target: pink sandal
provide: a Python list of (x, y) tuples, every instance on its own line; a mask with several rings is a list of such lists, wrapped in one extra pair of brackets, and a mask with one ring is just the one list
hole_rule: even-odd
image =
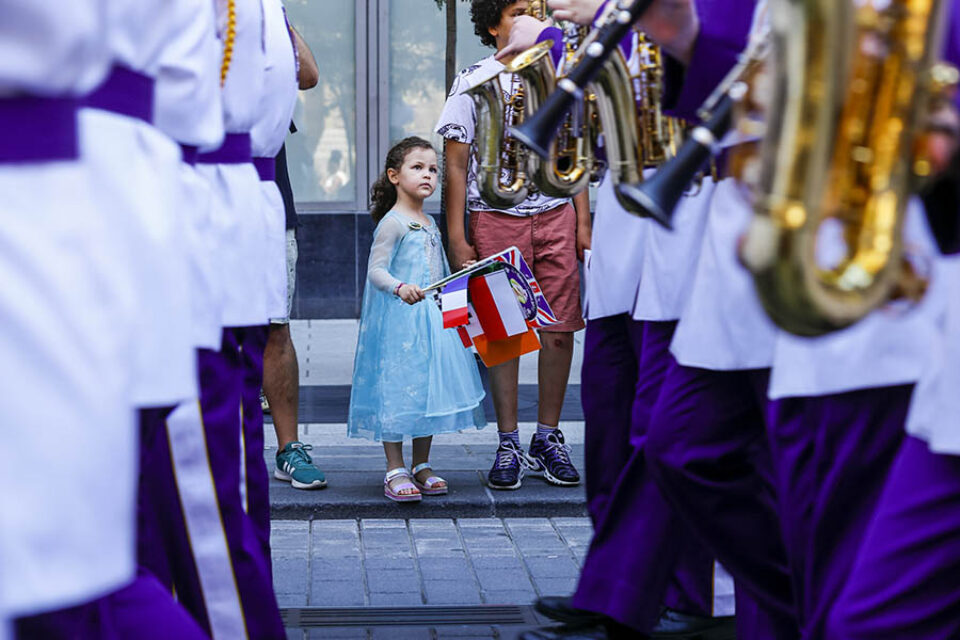
[[(384, 484), (384, 496), (396, 502), (418, 502), (422, 500), (422, 496), (415, 482), (404, 482), (399, 484), (395, 490), (390, 486), (391, 481), (397, 478), (405, 478), (413, 480), (411, 473), (404, 467), (400, 467), (391, 470), (386, 473)], [(414, 489), (416, 492), (406, 493), (399, 493), (401, 491)]]
[[(424, 470), (432, 470), (430, 463), (426, 462), (415, 466), (412, 471), (413, 475), (413, 481), (422, 494), (427, 496), (446, 495), (448, 492), (448, 485), (444, 479), (432, 475), (427, 478), (426, 482), (420, 483), (416, 478), (416, 474)], [(442, 482), (442, 486), (437, 486), (441, 484)]]

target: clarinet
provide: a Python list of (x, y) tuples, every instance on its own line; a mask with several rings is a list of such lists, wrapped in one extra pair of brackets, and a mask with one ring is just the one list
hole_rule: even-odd
[(583, 99), (584, 89), (596, 76), (622, 39), (642, 16), (654, 0), (619, 0), (609, 6), (599, 20), (599, 25), (584, 41), (578, 54), (578, 62), (565, 77), (558, 82), (558, 89), (547, 97), (540, 108), (519, 126), (511, 128), (510, 134), (543, 158), (549, 157), (550, 144), (568, 113), (576, 102)]

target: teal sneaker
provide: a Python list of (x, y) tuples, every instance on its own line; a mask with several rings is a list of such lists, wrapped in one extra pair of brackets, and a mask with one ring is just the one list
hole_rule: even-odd
[(290, 482), (293, 487), (299, 489), (315, 489), (324, 488), (327, 484), (323, 472), (314, 465), (311, 457), (307, 452), (312, 450), (312, 445), (306, 445), (298, 441), (290, 443), (276, 455), (276, 467), (274, 473), (275, 478)]

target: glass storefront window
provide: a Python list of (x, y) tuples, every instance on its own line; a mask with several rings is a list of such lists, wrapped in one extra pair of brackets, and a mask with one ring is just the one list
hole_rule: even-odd
[(350, 203), (345, 208), (354, 209), (357, 198), (356, 82), (357, 64), (355, 34), (356, 0), (285, 0), (289, 20), (306, 41), (318, 63), (320, 80), (317, 87), (300, 93), (293, 119), (299, 132), (288, 137), (286, 144), (291, 183), (298, 202), (337, 202)]
[[(442, 152), (442, 139), (433, 132), (446, 98), (445, 75), (445, 42), (446, 26), (445, 11), (429, 0), (389, 0), (389, 54), (390, 58), (389, 139), (391, 143), (410, 135), (416, 135), (428, 139)], [(474, 34), (469, 12), (469, 3), (457, 2), (457, 71), (494, 52), (482, 45)], [(439, 204), (440, 188), (429, 200)]]

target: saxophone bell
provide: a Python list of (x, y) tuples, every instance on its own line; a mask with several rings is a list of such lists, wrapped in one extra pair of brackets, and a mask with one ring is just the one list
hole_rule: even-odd
[(570, 110), (577, 101), (582, 101), (588, 85), (597, 75), (611, 55), (615, 52), (619, 42), (642, 16), (653, 0), (618, 0), (609, 5), (600, 20), (600, 26), (585, 39), (580, 48), (579, 61), (565, 78), (557, 82), (557, 90), (549, 95), (538, 110), (524, 120), (523, 124), (512, 128), (509, 133), (541, 157), (547, 158), (550, 154), (550, 145)]

